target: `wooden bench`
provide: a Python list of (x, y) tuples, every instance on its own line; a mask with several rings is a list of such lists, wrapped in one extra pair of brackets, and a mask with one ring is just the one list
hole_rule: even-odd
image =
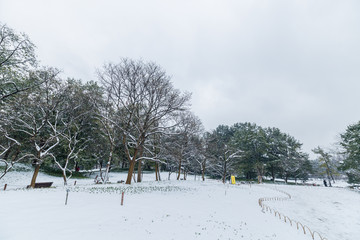
[[(34, 189), (35, 188), (48, 188), (52, 186), (53, 182), (38, 182), (40, 183), (35, 183)], [(30, 188), (30, 185), (28, 185), (27, 188)]]

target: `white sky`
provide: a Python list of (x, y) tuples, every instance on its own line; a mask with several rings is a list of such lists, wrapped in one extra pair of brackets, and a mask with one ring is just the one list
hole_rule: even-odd
[(0, 21), (18, 31), (25, 32), (37, 46), (37, 53), (42, 64), (57, 67), (67, 76), (85, 80), (95, 80), (95, 69), (110, 61), (117, 62), (121, 57), (140, 58), (157, 62), (172, 76), (175, 87), (193, 93), (192, 109), (202, 120), (207, 130), (214, 129), (220, 124), (232, 125), (237, 122), (254, 122), (264, 127), (276, 127), (300, 140), (306, 152), (317, 146), (329, 147), (338, 140), (339, 133), (344, 132), (347, 126), (360, 120), (359, 102), (360, 74), (360, 1), (356, 0), (231, 0), (127, 0), (64, 0), (60, 1), (40, 0), (0, 0)]

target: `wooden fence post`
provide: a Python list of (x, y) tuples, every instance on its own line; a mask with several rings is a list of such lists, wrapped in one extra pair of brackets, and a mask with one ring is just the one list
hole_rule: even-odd
[(122, 193), (121, 202), (121, 206), (123, 206), (124, 196), (124, 190)]
[(67, 193), (66, 194), (66, 198), (65, 205), (67, 205), (68, 197), (69, 191), (71, 190), (67, 189), (66, 191)]

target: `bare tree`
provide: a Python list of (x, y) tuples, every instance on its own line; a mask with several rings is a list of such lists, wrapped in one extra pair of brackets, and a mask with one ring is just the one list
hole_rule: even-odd
[(101, 122), (102, 128), (100, 129), (102, 133), (107, 139), (110, 146), (109, 149), (108, 160), (106, 164), (105, 176), (103, 178), (101, 167), (102, 167), (102, 163), (98, 164), (100, 165), (100, 177), (103, 183), (107, 183), (109, 179), (108, 175), (110, 170), (111, 163), (115, 149), (115, 142), (117, 135), (117, 130), (116, 126), (111, 118), (111, 109), (107, 108), (105, 112), (104, 110), (101, 116), (97, 119)]
[(196, 138), (194, 142), (195, 151), (194, 160), (196, 164), (200, 170), (202, 181), (205, 181), (205, 175), (207, 163), (206, 148), (206, 142), (204, 138), (203, 137), (199, 138)]
[(195, 171), (195, 167), (193, 165), (199, 160), (200, 154), (199, 137), (203, 131), (203, 127), (200, 119), (191, 112), (187, 111), (179, 114), (176, 119), (177, 124), (167, 136), (164, 136), (164, 145), (167, 150), (164, 157), (167, 158), (172, 167), (177, 169), (177, 180), (179, 180), (182, 172), (183, 172), (184, 176), (183, 178), (186, 179), (186, 174), (190, 169)]
[(113, 121), (119, 130), (126, 155), (129, 161), (129, 169), (126, 183), (131, 185), (131, 182), (136, 162), (138, 162), (138, 180), (141, 180), (141, 163), (146, 139), (150, 136), (154, 134), (163, 132), (168, 123), (167, 119), (177, 112), (185, 110), (188, 102), (190, 98), (190, 94), (183, 94), (174, 88), (169, 78), (163, 70), (157, 64), (150, 62), (136, 61), (128, 59), (122, 59), (119, 64), (106, 64), (101, 71), (98, 71), (98, 75), (113, 105), (117, 115), (117, 119)]

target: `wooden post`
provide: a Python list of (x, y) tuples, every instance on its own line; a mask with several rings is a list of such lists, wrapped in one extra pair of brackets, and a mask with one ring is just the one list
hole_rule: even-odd
[(74, 183), (74, 187), (76, 185), (77, 181), (75, 181)]
[(121, 202), (121, 206), (123, 206), (124, 194), (124, 190), (122, 193)]
[(5, 184), (4, 187), (4, 192), (6, 190), (7, 186), (7, 184)]
[(71, 190), (67, 189), (66, 192), (67, 190), (66, 197), (65, 205), (67, 205), (68, 197), (69, 191)]

